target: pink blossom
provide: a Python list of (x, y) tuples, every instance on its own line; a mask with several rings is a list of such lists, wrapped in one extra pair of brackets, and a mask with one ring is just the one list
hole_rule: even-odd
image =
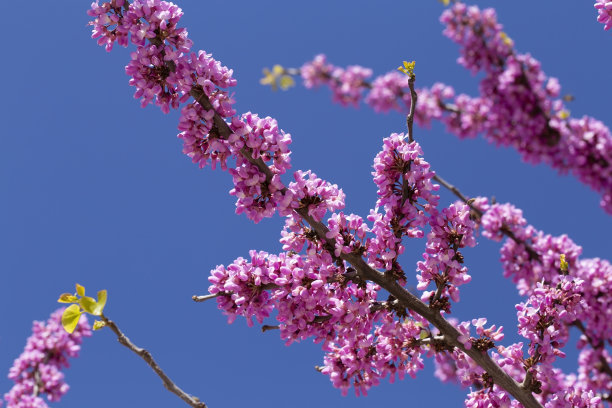
[(612, 26), (612, 2), (605, 0), (596, 0), (594, 6), (598, 11), (598, 16), (597, 21), (604, 24), (604, 30), (609, 30)]

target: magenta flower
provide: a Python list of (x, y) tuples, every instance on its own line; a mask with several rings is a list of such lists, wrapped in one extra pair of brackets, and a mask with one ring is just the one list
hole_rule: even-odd
[(598, 10), (598, 16), (597, 21), (604, 24), (604, 30), (609, 30), (612, 26), (612, 2), (604, 0), (597, 0), (593, 6)]

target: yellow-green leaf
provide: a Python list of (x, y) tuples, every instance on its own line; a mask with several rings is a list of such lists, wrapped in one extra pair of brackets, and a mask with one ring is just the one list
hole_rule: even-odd
[(100, 290), (97, 295), (98, 300), (97, 301), (90, 297), (86, 296), (82, 297), (79, 301), (79, 303), (86, 312), (97, 316), (101, 315), (106, 303), (107, 299), (107, 290)]
[(424, 330), (422, 330), (419, 335), (420, 340), (421, 339), (424, 339), (429, 337), (429, 335), (428, 331)]
[(281, 65), (277, 64), (273, 66), (273, 70), (272, 72), (274, 76), (279, 76), (283, 74), (284, 73), (284, 69)]
[(261, 80), (260, 78), (260, 83), (263, 85), (267, 85), (274, 81), (274, 76), (271, 71), (267, 68), (264, 68), (263, 71), (264, 76)]
[(78, 295), (80, 296), (84, 296), (85, 294), (85, 288), (79, 284), (77, 282), (76, 286), (76, 290)]
[(72, 333), (75, 329), (80, 319), (81, 313), (79, 306), (75, 304), (68, 306), (63, 313), (61, 321), (64, 328), (68, 333)]
[(412, 76), (414, 73), (415, 65), (415, 61), (410, 62), (404, 61), (403, 62), (403, 67), (398, 67), (398, 70), (406, 74), (407, 75)]
[(94, 314), (96, 308), (96, 304), (97, 304), (96, 300), (90, 297), (86, 296), (84, 296), (78, 301), (81, 306), (87, 313)]
[(287, 75), (282, 75), (279, 82), (280, 87), (282, 90), (286, 90), (291, 87), (295, 85), (295, 81), (292, 77)]
[(61, 294), (59, 300), (58, 298), (58, 302), (63, 303), (73, 303), (78, 302), (78, 298), (75, 296), (71, 294), (67, 293), (62, 293), (64, 294)]
[(565, 254), (561, 254), (560, 257), (560, 269), (563, 273), (567, 273), (568, 271), (569, 266), (567, 260), (566, 262), (566, 258)]
[(107, 299), (107, 290), (102, 290), (97, 293), (97, 301), (95, 309), (93, 314), (96, 315), (101, 315), (106, 303)]
[(93, 325), (93, 330), (98, 330), (106, 326), (106, 323), (103, 321), (96, 320)]
[(500, 32), (500, 37), (503, 43), (509, 47), (512, 47), (514, 44), (513, 40), (504, 32)]

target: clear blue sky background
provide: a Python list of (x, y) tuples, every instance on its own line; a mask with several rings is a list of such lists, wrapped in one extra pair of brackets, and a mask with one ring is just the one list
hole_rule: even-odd
[[(242, 319), (229, 326), (214, 303), (194, 304), (190, 296), (207, 292), (209, 270), (256, 249), (278, 252), (281, 218), (268, 219), (257, 225), (235, 214), (229, 174), (196, 168), (181, 152), (181, 142), (176, 139), (177, 113), (163, 115), (157, 107), (139, 108), (124, 72), (130, 53), (119, 46), (109, 55), (90, 38), (86, 2), (13, 2), (0, 28), (4, 41), (0, 71), (3, 81), (0, 108), (0, 393), (12, 387), (5, 375), (30, 334), (32, 320), (43, 320), (57, 307), (56, 298), (79, 282), (91, 292), (109, 289), (107, 312), (134, 342), (149, 349), (176, 383), (214, 408), (248, 406), (285, 407), (374, 407), (393, 402), (399, 406), (461, 406), (466, 392), (454, 385), (444, 385), (432, 376), (433, 362), (415, 379), (373, 388), (367, 398), (342, 397), (325, 376), (312, 369), (323, 360), (319, 346), (306, 342), (286, 348), (274, 331), (262, 334), (257, 328), (248, 329)], [(396, 68), (404, 60), (417, 60), (417, 86), (429, 86), (438, 80), (453, 85), (459, 92), (476, 93), (477, 79), (456, 63), (458, 47), (442, 36), (438, 18), (443, 8), (436, 0), (412, 1), (293, 2), (264, 0), (255, 2), (185, 1), (180, 4), (185, 13), (183, 20), (197, 49), (205, 49), (235, 71), (237, 109), (275, 117), (283, 129), (293, 135), (293, 169), (313, 169), (318, 175), (342, 186), (347, 196), (347, 211), (366, 215), (377, 199), (369, 171), (382, 139), (391, 133), (404, 131), (405, 119), (398, 114), (376, 115), (367, 107), (346, 109), (331, 103), (329, 90), (309, 91), (300, 86), (284, 94), (259, 85), (262, 68), (278, 63), (295, 68), (322, 51), (336, 65), (361, 64), (380, 75)], [(433, 167), (469, 195), (486, 195), (517, 204), (536, 227), (555, 235), (566, 233), (584, 247), (584, 257), (610, 257), (612, 219), (598, 208), (599, 196), (570, 177), (559, 177), (547, 166), (526, 166), (512, 149), (497, 149), (480, 139), (461, 142), (437, 124), (430, 130), (419, 129), (416, 135)], [(577, 97), (569, 106), (574, 117), (589, 114), (612, 125), (611, 102), (612, 35), (604, 32), (590, 1), (516, 1), (510, 2), (477, 2), (482, 6), (496, 5), (501, 22), (520, 52), (529, 52), (542, 62), (545, 72), (560, 79), (564, 91)], [(163, 388), (148, 366), (117, 343), (111, 332), (105, 329), (84, 342), (81, 355), (65, 373), (71, 389), (57, 407), (180, 407), (183, 403)], [(481, 316), (506, 327), (506, 344), (517, 340), (514, 303), (520, 301), (511, 282), (502, 278), (497, 244), (481, 239), (477, 248), (464, 253), (474, 282), (462, 289), (462, 302), (454, 306), (454, 315), (464, 320)], [(403, 267), (410, 273), (423, 250), (424, 241), (408, 242)], [(574, 356), (562, 364), (573, 369)], [(453, 199), (443, 192), (444, 203)]]

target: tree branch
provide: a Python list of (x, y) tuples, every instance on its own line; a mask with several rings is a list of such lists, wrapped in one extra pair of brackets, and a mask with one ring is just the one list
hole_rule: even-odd
[(407, 117), (407, 124), (409, 141), (412, 142), (414, 141), (413, 136), (413, 129), (414, 117), (416, 109), (416, 105), (418, 97), (417, 93), (415, 90), (414, 86), (416, 78), (415, 74), (410, 74), (408, 83), (410, 91), (411, 99), (410, 109), (409, 113)]
[(223, 294), (220, 291), (219, 293), (206, 295), (194, 295), (192, 296), (192, 300), (196, 302), (203, 302), (217, 297)]

